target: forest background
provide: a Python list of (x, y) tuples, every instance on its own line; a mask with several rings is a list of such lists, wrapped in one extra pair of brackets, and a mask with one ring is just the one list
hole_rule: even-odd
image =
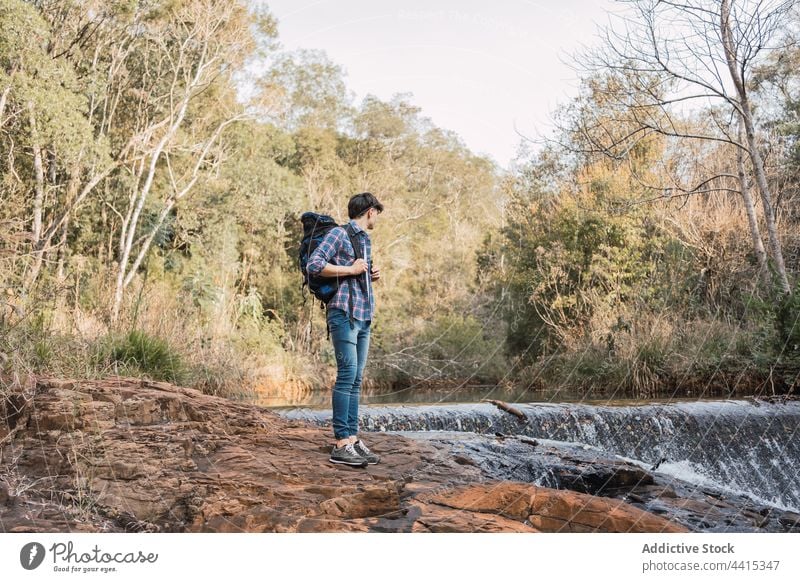
[(382, 269), (365, 387), (372, 390), (440, 386), (500, 385), (632, 396), (793, 391), (800, 371), (800, 228), (800, 12), (794, 2), (630, 1), (628, 15), (574, 60), (582, 78), (579, 94), (553, 112), (554, 131), (526, 146), (509, 171), (470, 151), (455, 133), (433, 125), (407, 94), (354, 101), (347, 90), (344, 70), (319, 51), (280, 51), (278, 24), (265, 5), (227, 0), (0, 0), (0, 376), (6, 388), (36, 375), (99, 377), (122, 374), (162, 379), (233, 397), (281, 391), (326, 389), (336, 368), (320, 305), (302, 291), (297, 261), (302, 211), (329, 213), (343, 224), (350, 195), (373, 191), (386, 207), (372, 235), (375, 264)]

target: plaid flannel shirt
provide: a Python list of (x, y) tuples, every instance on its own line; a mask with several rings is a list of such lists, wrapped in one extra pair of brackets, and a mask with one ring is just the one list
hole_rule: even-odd
[[(330, 230), (309, 257), (307, 268), (309, 274), (317, 276), (328, 263), (341, 266), (350, 266), (355, 260), (355, 253), (349, 237), (344, 227), (338, 226)], [(374, 312), (374, 298), (371, 278), (368, 271), (365, 275), (367, 282), (367, 295), (365, 296), (355, 278), (351, 277), (344, 277), (339, 279), (339, 287), (333, 298), (328, 302), (327, 307), (333, 307), (340, 308), (350, 315), (349, 302), (349, 286), (353, 287), (353, 318), (360, 321), (372, 320)], [(371, 269), (371, 242), (368, 233), (359, 226), (355, 221), (351, 220), (350, 224), (354, 225), (355, 239), (362, 244), (362, 254)]]

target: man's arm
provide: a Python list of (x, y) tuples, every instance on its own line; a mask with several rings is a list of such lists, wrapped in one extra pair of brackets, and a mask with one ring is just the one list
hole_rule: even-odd
[(331, 258), (335, 255), (337, 250), (343, 239), (342, 234), (345, 231), (341, 228), (337, 227), (328, 232), (316, 249), (311, 253), (307, 266), (307, 270), (310, 275), (328, 277), (356, 275), (355, 267), (357, 266), (358, 260), (352, 265), (347, 266), (330, 264)]
[(347, 276), (355, 274), (354, 270), (355, 264), (349, 266), (345, 266), (335, 265), (331, 263), (327, 263), (319, 273), (320, 276), (326, 277)]

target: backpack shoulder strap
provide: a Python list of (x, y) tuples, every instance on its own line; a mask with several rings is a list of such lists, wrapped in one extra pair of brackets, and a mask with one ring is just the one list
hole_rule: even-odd
[[(356, 259), (361, 259), (366, 260), (366, 257), (363, 256), (363, 252), (361, 246), (356, 238), (356, 234), (351, 224), (347, 223), (344, 227), (347, 233), (354, 251)], [(366, 276), (358, 275), (356, 279), (363, 293), (366, 294), (367, 290)]]
[[(354, 326), (354, 301), (352, 284), (352, 280), (355, 279), (358, 283), (363, 293), (367, 294), (366, 284), (366, 280), (363, 275), (349, 277), (350, 281), (348, 283), (348, 289), (351, 313), (350, 314), (350, 326), (352, 330)], [(356, 238), (356, 234), (350, 222), (343, 226), (350, 240), (356, 259), (364, 259), (362, 250)]]
[(347, 223), (344, 228), (347, 233), (354, 250), (355, 257), (364, 259), (363, 253), (361, 247), (356, 238), (356, 234), (351, 224)]

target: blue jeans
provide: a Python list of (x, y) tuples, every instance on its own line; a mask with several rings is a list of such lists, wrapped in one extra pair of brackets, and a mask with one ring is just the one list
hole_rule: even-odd
[(358, 410), (363, 370), (366, 363), (369, 346), (371, 321), (354, 320), (354, 329), (350, 327), (349, 314), (338, 308), (329, 308), (326, 313), (337, 363), (337, 375), (332, 396), (333, 417), (332, 421), (335, 439), (340, 440), (358, 434)]

